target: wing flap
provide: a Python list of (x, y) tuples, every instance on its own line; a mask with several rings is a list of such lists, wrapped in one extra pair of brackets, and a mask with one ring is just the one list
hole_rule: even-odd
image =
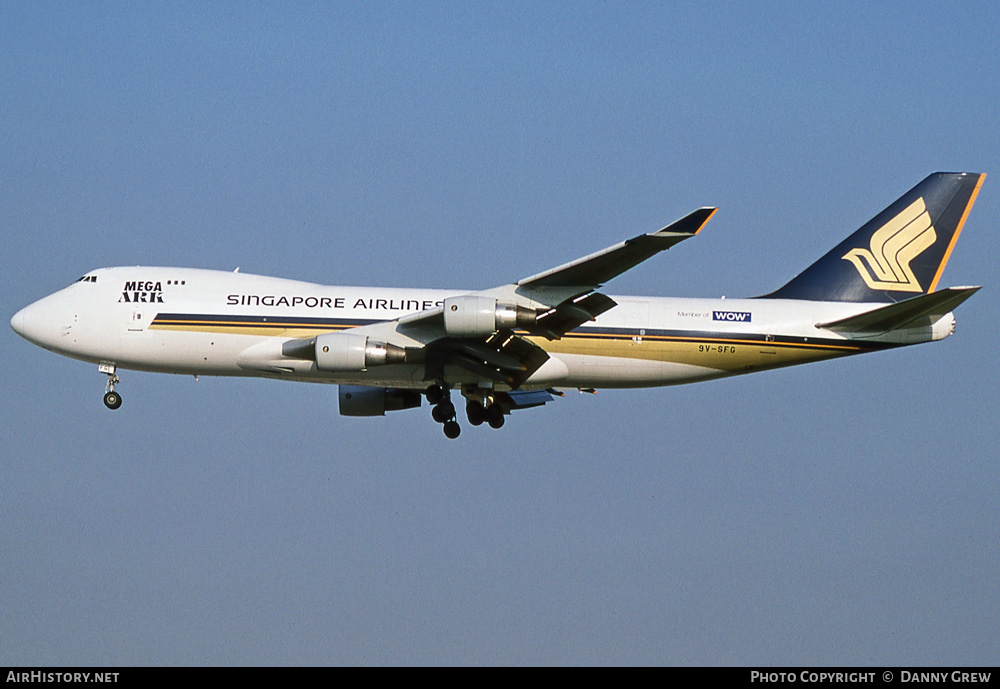
[(472, 340), (461, 340), (457, 339), (451, 341), (451, 346), (455, 350), (500, 370), (519, 372), (525, 369), (524, 363), (515, 357), (501, 350), (490, 347), (488, 343)]
[(444, 378), (444, 365), (456, 365), (484, 379), (506, 384), (515, 389), (521, 385), (550, 358), (542, 348), (511, 332), (497, 332), (490, 337), (479, 340), (464, 338), (441, 338), (430, 343), (424, 348), (426, 364), (426, 379), (433, 380)]
[(549, 392), (542, 390), (511, 390), (513, 391), (497, 394), (504, 398), (501, 403), (508, 407), (510, 410), (531, 408), (541, 406), (554, 399)]
[(554, 308), (539, 315), (534, 326), (528, 329), (533, 334), (540, 334), (551, 340), (557, 339), (586, 322), (596, 319), (600, 315), (617, 305), (615, 301), (605, 295), (596, 292), (576, 298), (564, 301)]

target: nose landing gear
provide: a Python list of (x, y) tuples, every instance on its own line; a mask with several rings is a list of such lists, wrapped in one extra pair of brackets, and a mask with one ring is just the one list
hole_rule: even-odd
[(121, 406), (122, 402), (121, 395), (115, 392), (115, 385), (119, 383), (120, 379), (116, 374), (116, 366), (113, 364), (99, 364), (99, 371), (107, 375), (108, 379), (106, 386), (106, 391), (103, 399), (104, 403), (108, 409), (115, 410)]

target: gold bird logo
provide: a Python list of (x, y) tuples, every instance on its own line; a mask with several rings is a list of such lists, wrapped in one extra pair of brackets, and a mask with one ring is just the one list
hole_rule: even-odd
[(884, 290), (920, 293), (924, 291), (910, 267), (910, 262), (935, 243), (937, 237), (922, 196), (872, 235), (869, 249), (854, 248), (841, 258), (853, 263), (868, 287), (874, 290)]

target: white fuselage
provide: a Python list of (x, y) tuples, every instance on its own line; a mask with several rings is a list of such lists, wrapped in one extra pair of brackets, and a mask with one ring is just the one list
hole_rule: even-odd
[[(387, 365), (349, 374), (318, 371), (315, 361), (282, 356), (284, 342), (394, 319), (429, 309), (464, 291), (331, 286), (246, 274), (183, 268), (129, 267), (98, 269), (69, 286), (22, 309), (10, 322), (17, 332), (42, 347), (73, 358), (135, 370), (198, 375), (275, 377), (306, 381), (421, 388), (427, 384), (424, 366), (415, 364)], [(930, 327), (858, 339), (817, 328), (817, 323), (834, 321), (872, 308), (869, 304), (763, 299), (686, 299), (614, 296), (617, 306), (558, 340), (531, 337), (551, 358), (529, 378), (524, 387), (641, 387), (685, 383), (941, 338), (951, 333), (951, 316)], [(454, 384), (477, 382), (474, 373), (448, 369), (446, 378)], [(413, 335), (392, 333), (405, 344)]]

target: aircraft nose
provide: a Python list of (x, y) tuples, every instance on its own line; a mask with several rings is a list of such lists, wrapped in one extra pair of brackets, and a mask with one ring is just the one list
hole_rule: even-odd
[(28, 305), (15, 313), (10, 322), (12, 329), (25, 339), (40, 346), (50, 348), (57, 345), (60, 339), (60, 333), (64, 330), (68, 331), (63, 324), (65, 316), (56, 309), (57, 303), (51, 296)]
[(24, 325), (24, 314), (27, 309), (23, 308), (13, 315), (10, 321), (10, 325), (15, 332), (23, 337), (25, 336)]

